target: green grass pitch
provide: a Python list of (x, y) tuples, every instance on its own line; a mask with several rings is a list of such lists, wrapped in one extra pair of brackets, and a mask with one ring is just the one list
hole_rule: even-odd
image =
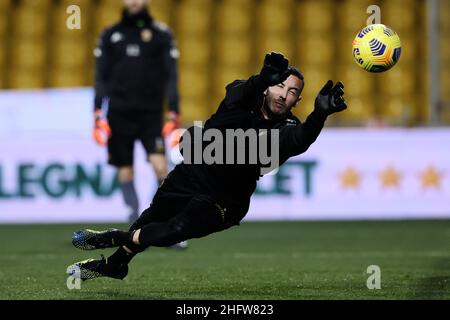
[[(0, 299), (422, 299), (450, 299), (450, 220), (435, 221), (319, 222), (249, 222), (209, 237), (190, 241), (190, 248), (183, 252), (161, 248), (151, 248), (139, 256), (131, 263), (129, 276), (123, 280), (98, 279), (81, 283), (81, 290), (68, 290), (66, 286), (66, 267), (73, 262), (90, 257), (99, 257), (101, 253), (108, 255), (112, 250), (83, 252), (72, 247), (70, 240), (72, 232), (83, 226), (75, 225), (0, 225)], [(381, 269), (381, 290), (369, 290), (366, 285), (368, 265), (378, 265)], [(105, 225), (85, 225), (94, 228), (105, 228)]]

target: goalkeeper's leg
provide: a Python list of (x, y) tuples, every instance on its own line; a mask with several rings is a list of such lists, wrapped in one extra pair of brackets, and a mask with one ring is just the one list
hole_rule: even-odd
[[(166, 247), (182, 241), (194, 238), (199, 238), (225, 229), (228, 227), (225, 223), (225, 210), (211, 198), (208, 196), (200, 195), (191, 198), (184, 209), (178, 214), (165, 221), (157, 219), (168, 215), (158, 212), (154, 212), (156, 208), (163, 209), (163, 207), (151, 207), (145, 211), (132, 227), (129, 231), (112, 230), (100, 232), (101, 236), (94, 237), (91, 239), (101, 238), (103, 247), (120, 246), (118, 250), (104, 261), (107, 270), (104, 274), (97, 272), (101, 276), (106, 276), (113, 277), (114, 274), (119, 273), (122, 275), (124, 269), (136, 254), (143, 251), (149, 246)], [(89, 243), (95, 248), (94, 240)], [(104, 246), (104, 242), (109, 245)]]
[(208, 196), (200, 195), (192, 198), (181, 212), (166, 221), (164, 221), (150, 218), (158, 218), (158, 213), (147, 209), (125, 235), (124, 237), (117, 237), (118, 244), (122, 246), (109, 258), (115, 261), (122, 263), (128, 263), (135, 254), (143, 251), (150, 246), (161, 247), (167, 247), (185, 240), (203, 237), (215, 232), (223, 230), (228, 227), (225, 222), (225, 210), (211, 198)]
[(204, 195), (199, 195), (192, 198), (184, 209), (177, 215), (167, 221), (161, 222), (151, 222), (146, 224), (141, 227), (135, 229), (132, 233), (132, 243), (140, 246), (144, 248), (151, 246), (162, 247), (166, 247), (182, 241), (194, 238), (200, 238), (219, 231), (226, 229), (225, 216), (225, 211), (215, 200), (208, 196)]

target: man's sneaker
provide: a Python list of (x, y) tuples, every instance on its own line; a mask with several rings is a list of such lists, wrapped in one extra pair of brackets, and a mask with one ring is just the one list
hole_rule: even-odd
[(186, 241), (182, 241), (180, 242), (175, 244), (169, 247), (170, 248), (174, 249), (183, 250), (188, 248), (188, 242)]
[(109, 265), (103, 255), (101, 259), (88, 259), (83, 261), (77, 262), (73, 264), (68, 267), (68, 274), (74, 277), (79, 277), (82, 281), (101, 277), (107, 277), (117, 279), (124, 279), (128, 272), (128, 265), (124, 264), (118, 267)]
[(87, 229), (83, 229), (75, 232), (72, 237), (72, 244), (77, 248), (84, 250), (89, 250), (109, 248), (118, 246), (114, 242), (111, 232), (118, 231), (117, 229), (110, 229), (102, 231), (98, 231)]

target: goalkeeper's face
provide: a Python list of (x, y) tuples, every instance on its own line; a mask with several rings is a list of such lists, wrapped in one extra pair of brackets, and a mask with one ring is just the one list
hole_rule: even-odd
[(303, 88), (303, 81), (294, 75), (290, 75), (285, 81), (277, 85), (268, 88), (265, 93), (266, 97), (265, 102), (266, 105), (265, 108), (270, 110), (274, 115), (280, 116), (290, 111), (301, 99), (301, 92)]
[(143, 9), (147, 7), (150, 1), (148, 0), (123, 0), (124, 6), (130, 14), (135, 14), (139, 12)]

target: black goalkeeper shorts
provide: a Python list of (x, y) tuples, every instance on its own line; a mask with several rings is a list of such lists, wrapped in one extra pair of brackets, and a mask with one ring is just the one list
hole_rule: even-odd
[(131, 227), (130, 230), (140, 229), (147, 224), (154, 222), (168, 222), (180, 225), (184, 228), (181, 232), (185, 236), (182, 240), (203, 237), (212, 233), (224, 230), (238, 223), (230, 222), (227, 216), (228, 212), (214, 197), (206, 193), (198, 191), (191, 183), (187, 177), (180, 179), (178, 170), (173, 170), (158, 189), (149, 208), (146, 209)]
[(149, 113), (148, 111), (130, 110), (123, 110), (118, 111), (110, 109), (107, 116), (108, 122), (111, 128), (112, 134), (108, 141), (108, 163), (117, 167), (133, 165), (134, 145), (137, 140), (141, 142), (145, 150), (147, 155), (156, 153), (159, 154), (164, 154), (164, 144), (161, 136), (162, 124), (162, 113)]

